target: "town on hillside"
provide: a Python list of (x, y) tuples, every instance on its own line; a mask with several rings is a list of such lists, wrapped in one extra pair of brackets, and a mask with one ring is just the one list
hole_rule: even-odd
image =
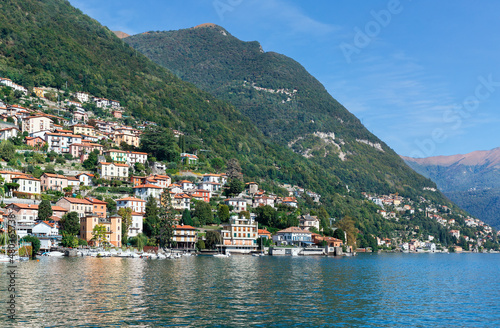
[[(379, 250), (417, 252), (498, 250), (497, 233), (478, 219), (454, 214), (445, 206), (436, 206), (424, 199), (413, 200), (394, 195), (362, 194), (376, 206), (381, 217), (398, 222), (405, 220), (407, 229), (378, 235), (360, 235), (349, 217), (331, 218), (321, 206), (321, 195), (302, 187), (276, 183), (272, 188), (266, 183), (251, 181), (243, 176), (237, 159), (225, 159), (225, 163), (204, 163), (202, 150), (190, 152), (183, 148), (184, 133), (178, 130), (164, 129), (151, 122), (138, 122), (118, 101), (97, 97), (85, 92), (70, 93), (50, 88), (35, 87), (30, 90), (0, 76), (0, 191), (1, 195), (0, 227), (2, 234), (13, 228), (21, 242), (31, 243), (34, 252), (49, 252), (53, 249), (87, 247), (132, 248), (157, 252), (163, 249), (175, 249), (187, 252), (203, 252), (207, 250), (236, 254), (252, 254), (264, 252), (274, 255), (336, 255)], [(419, 218), (423, 215), (446, 228), (447, 234), (420, 234)]]

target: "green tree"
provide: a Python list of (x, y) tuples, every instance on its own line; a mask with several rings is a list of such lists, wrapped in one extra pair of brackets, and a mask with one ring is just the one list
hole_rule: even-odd
[(264, 205), (266, 206), (261, 206), (256, 209), (256, 214), (257, 214), (256, 218), (257, 222), (264, 226), (273, 227), (275, 227), (277, 217), (276, 213), (277, 214), (275, 209), (269, 205)]
[(207, 224), (211, 224), (213, 221), (213, 217), (211, 205), (207, 203), (202, 201), (198, 201), (195, 206), (194, 215), (199, 221), (202, 226)]
[(182, 216), (181, 221), (184, 225), (193, 225), (193, 224), (190, 211), (187, 209), (186, 208), (183, 212)]
[(343, 243), (345, 243), (345, 236), (344, 232), (341, 228), (337, 228), (333, 233), (332, 237), (342, 240)]
[(3, 140), (0, 144), (0, 156), (3, 160), (8, 162), (14, 159), (15, 155), (15, 147), (11, 141), (9, 140)]
[(50, 218), (53, 214), (52, 207), (49, 200), (41, 200), (43, 201), (39, 204), (38, 213), (38, 219), (44, 221), (46, 221), (50, 219)]
[(89, 154), (87, 159), (82, 163), (83, 167), (87, 170), (95, 171), (97, 167), (97, 164), (99, 152), (98, 150), (95, 150), (90, 153)]
[(91, 240), (95, 242), (97, 244), (95, 245), (101, 246), (102, 244), (107, 242), (107, 237), (106, 239), (107, 233), (106, 228), (105, 226), (101, 224), (96, 224), (98, 225), (94, 226), (92, 233), (92, 237), (93, 236)]
[(134, 164), (134, 168), (136, 172), (140, 172), (145, 171), (145, 167), (144, 164), (140, 163), (141, 162), (137, 162)]
[(244, 189), (245, 185), (244, 184), (240, 179), (234, 178), (232, 179), (230, 179), (228, 183), (228, 187), (227, 191), (228, 195), (233, 196), (240, 194)]
[(107, 204), (107, 211), (111, 213), (111, 214), (115, 213), (117, 206), (117, 204), (115, 200), (110, 197), (106, 197), (104, 200)]
[(229, 206), (228, 206), (224, 204), (219, 204), (218, 206), (217, 215), (220, 221), (223, 222), (229, 222), (230, 215)]
[(160, 161), (178, 162), (180, 156), (178, 146), (171, 130), (158, 126), (152, 126), (147, 129), (141, 136), (140, 145), (140, 149), (145, 152), (149, 153)]
[(341, 229), (346, 232), (347, 236), (346, 244), (347, 242), (347, 244), (352, 246), (356, 244), (356, 238), (358, 230), (356, 228), (354, 219), (348, 216), (345, 216), (335, 224), (336, 227)]
[(130, 227), (132, 224), (132, 209), (128, 207), (126, 208), (120, 208), (118, 211), (118, 215), (120, 215), (122, 219), (122, 243), (126, 243), (128, 239), (128, 231)]
[(64, 247), (69, 247), (74, 248), (78, 246), (78, 238), (74, 236), (63, 233), (63, 235), (60, 244)]
[(205, 241), (206, 248), (210, 249), (214, 249), (218, 246), (217, 245), (221, 243), (221, 236), (219, 232), (217, 231), (210, 230), (206, 232)]
[(65, 214), (64, 214), (60, 221), (61, 225), (61, 231), (63, 235), (74, 236), (80, 233), (80, 226), (78, 213), (76, 212), (70, 212)]
[(174, 235), (175, 227), (174, 225), (175, 221), (175, 211), (172, 205), (170, 196), (170, 192), (167, 190), (160, 195), (160, 205), (158, 219), (159, 217), (159, 229), (158, 242), (159, 246), (163, 248), (167, 246), (172, 248), (172, 240)]
[(21, 239), (21, 241), (30, 242), (31, 242), (32, 246), (32, 257), (35, 257), (38, 252), (40, 248), (41, 243), (39, 239), (35, 236), (27, 235)]

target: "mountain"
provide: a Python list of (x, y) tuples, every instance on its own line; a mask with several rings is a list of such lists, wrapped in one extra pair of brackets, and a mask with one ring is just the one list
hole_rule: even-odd
[(127, 37), (130, 36), (130, 35), (124, 32), (120, 31), (113, 31), (113, 32), (118, 38), (122, 39)]
[(393, 150), (365, 128), (358, 119), (328, 93), (322, 84), (293, 59), (277, 53), (264, 51), (258, 42), (244, 42), (236, 38), (223, 28), (213, 24), (202, 24), (194, 28), (162, 32), (149, 32), (132, 36), (123, 40), (155, 62), (167, 68), (183, 79), (210, 93), (219, 99), (230, 102), (253, 122), (256, 127), (272, 140), (317, 163), (323, 168), (339, 177), (343, 183), (356, 192), (369, 191), (384, 193), (398, 192), (402, 194), (415, 196), (430, 182), (409, 169)]
[(500, 229), (500, 147), (487, 151), (476, 151), (463, 155), (441, 156), (422, 158), (418, 158), (402, 157), (409, 165), (418, 172), (434, 181), (443, 193), (460, 206), (472, 214), (482, 219), (487, 223)]
[[(366, 191), (381, 194), (397, 193), (418, 200), (420, 196), (460, 211), (440, 193), (423, 189), (435, 187), (434, 183), (411, 170), (389, 147), (364, 128), (357, 118), (331, 97), (319, 82), (307, 73), (303, 67), (288, 57), (274, 53), (264, 53), (257, 42), (243, 43), (218, 26), (208, 25), (193, 29), (164, 33), (176, 36), (175, 42), (163, 43), (151, 38), (163, 35), (155, 32), (120, 39), (111, 31), (69, 4), (67, 0), (3, 0), (0, 12), (0, 75), (26, 87), (44, 86), (62, 89), (67, 97), (74, 91), (85, 91), (95, 96), (118, 100), (126, 109), (127, 125), (146, 120), (167, 128), (181, 130), (185, 135), (178, 147), (188, 152), (198, 152), (201, 169), (212, 173), (233, 158), (239, 161), (246, 179), (257, 180), (265, 190), (286, 195), (282, 183), (297, 185), (322, 195), (320, 205), (300, 199), (305, 210), (326, 210), (328, 215), (336, 218), (351, 216), (361, 233), (389, 237), (394, 230), (407, 231), (407, 225), (382, 218), (374, 204), (367, 201), (361, 193)], [(175, 59), (193, 66), (180, 78), (167, 69), (159, 66), (123, 41), (130, 42), (141, 37), (151, 45), (156, 42), (162, 53), (169, 49)], [(207, 74), (214, 77), (203, 84), (192, 82), (201, 87), (212, 86), (203, 91), (189, 82), (188, 76), (195, 75), (204, 80)], [(430, 226), (435, 231), (436, 224), (423, 217), (421, 227)], [(176, 169), (179, 162), (171, 161), (166, 167)], [(177, 68), (169, 68), (178, 75), (182, 76), (179, 63)], [(216, 54), (222, 54), (225, 59), (215, 59)], [(209, 55), (203, 54), (203, 45)]]

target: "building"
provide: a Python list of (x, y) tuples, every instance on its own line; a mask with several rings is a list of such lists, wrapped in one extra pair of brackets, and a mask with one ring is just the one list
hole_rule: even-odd
[(42, 191), (53, 190), (61, 191), (68, 186), (68, 179), (66, 176), (57, 174), (44, 173), (40, 178)]
[(132, 212), (131, 214), (132, 218), (132, 222), (130, 227), (129, 228), (128, 233), (128, 237), (134, 237), (141, 233), (143, 233), (143, 227), (144, 213)]
[(312, 227), (316, 229), (316, 231), (320, 231), (320, 221), (317, 216), (311, 216), (307, 214), (306, 215), (302, 215), (299, 220), (299, 224), (300, 228), (304, 229), (309, 231)]
[(342, 240), (335, 238), (326, 236), (322, 236), (318, 234), (314, 233), (313, 232), (311, 236), (314, 244), (321, 246), (324, 244), (327, 244), (324, 246), (335, 247), (341, 247), (343, 244)]
[(267, 239), (271, 239), (271, 233), (265, 229), (258, 229), (258, 237), (261, 238)]
[(98, 172), (101, 178), (108, 179), (119, 179), (123, 180), (128, 179), (129, 171), (129, 166), (126, 164), (100, 162), (98, 165)]
[(258, 191), (258, 187), (259, 187), (257, 183), (255, 182), (250, 182), (246, 183), (246, 188), (248, 188), (248, 193), (252, 195), (256, 194)]
[(302, 229), (298, 227), (289, 227), (289, 228), (279, 231), (273, 237), (273, 241), (278, 243), (289, 244), (300, 245), (298, 246), (304, 245), (308, 245), (312, 244), (312, 232)]
[(231, 211), (238, 213), (243, 211), (247, 211), (247, 202), (245, 199), (237, 198), (231, 198), (229, 199), (224, 200), (224, 201), (225, 204), (233, 207), (233, 210)]
[(21, 175), (12, 178), (12, 182), (19, 184), (17, 191), (13, 194), (19, 196), (22, 194), (28, 195), (32, 198), (36, 198), (40, 196), (41, 192), (41, 184), (40, 180), (28, 175)]
[(82, 163), (87, 159), (88, 159), (89, 154), (95, 150), (96, 150), (101, 154), (102, 154), (103, 146), (99, 144), (88, 142), (81, 142), (83, 143), (79, 143), (71, 144), (69, 147), (69, 153), (75, 158), (79, 158)]
[(229, 251), (232, 253), (249, 253), (253, 251), (256, 251), (258, 246), (256, 241), (258, 237), (258, 224), (252, 217), (251, 219), (241, 218), (236, 215), (234, 215), (230, 218), (229, 223), (224, 223), (221, 232), (220, 230), (222, 242), (220, 246), (224, 248), (226, 252)]
[(184, 191), (189, 190), (194, 190), (195, 188), (195, 184), (192, 182), (188, 180), (183, 180), (179, 182), (178, 183)]
[(25, 141), (27, 145), (32, 147), (36, 149), (40, 149), (41, 148), (45, 145), (45, 141), (40, 137), (25, 137)]
[(211, 192), (206, 190), (199, 189), (190, 192), (190, 195), (193, 199), (206, 202), (210, 202), (211, 194)]
[(110, 106), (110, 101), (108, 99), (104, 98), (102, 98), (94, 97), (93, 100), (95, 103), (97, 108), (104, 108)]
[(78, 99), (81, 103), (89, 102), (90, 101), (90, 97), (89, 93), (83, 92), (76, 92), (74, 95), (74, 97)]
[(113, 117), (118, 118), (116, 119), (121, 119), (123, 115), (123, 111), (116, 109), (111, 111), (113, 112), (112, 113)]
[(38, 218), (38, 205), (36, 204), (11, 203), (6, 207), (7, 213), (16, 215), (16, 221), (29, 222), (34, 223)]
[(216, 182), (203, 181), (199, 183), (198, 188), (204, 190), (206, 190), (212, 192), (219, 192), (221, 189), (221, 184)]
[(204, 182), (208, 182), (221, 183), (220, 178), (222, 177), (218, 174), (204, 174), (202, 180)]
[(83, 138), (79, 135), (67, 134), (59, 133), (45, 133), (45, 140), (48, 145), (48, 151), (54, 151), (57, 153), (70, 153), (70, 145), (75, 144), (81, 144)]
[(197, 155), (185, 153), (180, 153), (181, 161), (188, 165), (191, 164), (196, 164), (198, 159)]
[(196, 241), (196, 230), (194, 227), (187, 225), (176, 225), (174, 228), (174, 235), (172, 241), (176, 243), (176, 247), (180, 249), (194, 249)]
[(95, 176), (93, 174), (89, 173), (81, 173), (76, 176), (79, 180), (81, 185), (82, 184), (85, 186), (91, 186), (93, 185), (92, 180)]
[[(80, 218), (80, 238), (86, 240), (90, 245), (97, 246), (102, 246), (104, 242), (109, 243), (116, 247), (121, 247), (121, 217), (116, 215), (108, 218), (100, 218), (95, 215), (91, 215)], [(94, 239), (93, 231), (96, 225), (101, 225), (105, 227), (106, 235), (105, 240), (101, 240), (101, 245), (98, 241)]]
[(51, 119), (45, 116), (28, 116), (30, 117), (23, 118), (22, 125), (22, 132), (26, 132), (31, 133), (47, 130), (53, 130), (53, 123)]
[(184, 193), (176, 193), (178, 194), (174, 194), (171, 198), (172, 205), (174, 209), (182, 211), (186, 209), (190, 211), (190, 202), (191, 204), (190, 196)]
[(21, 134), (21, 132), (18, 128), (14, 127), (10, 127), (6, 128), (0, 129), (0, 140), (5, 140), (10, 139), (16, 137)]
[(65, 209), (69, 212), (77, 212), (80, 218), (84, 217), (88, 215), (92, 215), (93, 211), (93, 204), (89, 201), (85, 199), (74, 198), (68, 197), (63, 197), (55, 204)]
[(127, 197), (120, 199), (116, 200), (117, 204), (117, 209), (124, 208), (131, 208), (132, 212), (141, 213), (145, 213), (145, 206), (146, 202), (145, 200), (134, 197)]
[(151, 196), (154, 198), (159, 199), (160, 196), (163, 191), (163, 188), (154, 185), (148, 184), (143, 184), (145, 185), (140, 185), (133, 187), (135, 197), (140, 198), (144, 200), (148, 200), (146, 199)]
[(127, 134), (123, 133), (117, 133), (119, 134), (115, 134), (115, 144), (119, 145), (123, 142), (131, 146), (136, 147), (138, 148), (140, 144), (140, 139), (138, 136), (134, 135)]
[(74, 134), (87, 135), (91, 136), (95, 136), (95, 132), (96, 133), (93, 126), (82, 124), (76, 124), (72, 126), (73, 132)]
[(92, 203), (93, 209), (92, 208), (93, 215), (97, 215), (100, 218), (104, 218), (106, 217), (107, 207), (107, 203), (98, 199), (91, 197), (86, 197), (85, 200), (90, 201), (88, 202)]

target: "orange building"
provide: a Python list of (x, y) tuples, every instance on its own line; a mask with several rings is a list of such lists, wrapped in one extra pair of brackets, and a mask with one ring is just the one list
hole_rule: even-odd
[(89, 197), (84, 198), (93, 204), (93, 215), (97, 215), (100, 218), (105, 218), (106, 216), (107, 207), (107, 203), (103, 201), (99, 200), (95, 198)]
[[(80, 220), (80, 238), (86, 240), (90, 245), (97, 246), (101, 246), (104, 243), (109, 243), (116, 247), (121, 247), (121, 217), (116, 215), (108, 218), (100, 218), (96, 215), (89, 215), (91, 216), (82, 217)], [(94, 238), (93, 231), (96, 225), (100, 225), (104, 226), (106, 232), (105, 237), (101, 242), (101, 245), (98, 244), (100, 243), (92, 238)]]

